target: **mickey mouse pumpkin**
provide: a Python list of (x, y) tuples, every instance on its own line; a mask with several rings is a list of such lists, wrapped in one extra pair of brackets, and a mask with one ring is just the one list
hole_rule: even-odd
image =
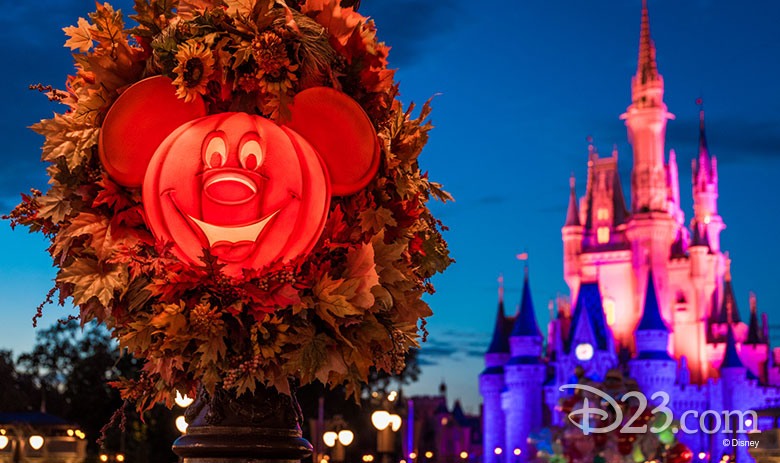
[(276, 261), (287, 261), (311, 251), (324, 227), (332, 195), (350, 195), (365, 187), (375, 175), (379, 165), (379, 144), (373, 125), (358, 103), (332, 88), (316, 87), (304, 90), (295, 96), (289, 121), (281, 125), (260, 116), (243, 113), (223, 113), (207, 115), (202, 99), (187, 103), (177, 98), (170, 78), (156, 76), (141, 81), (128, 88), (111, 107), (103, 123), (99, 144), (99, 155), (106, 170), (113, 179), (128, 187), (142, 186), (147, 225), (159, 241), (173, 243), (173, 252), (182, 260), (197, 263), (206, 249), (223, 263), (226, 274), (239, 277), (245, 269), (260, 269)]

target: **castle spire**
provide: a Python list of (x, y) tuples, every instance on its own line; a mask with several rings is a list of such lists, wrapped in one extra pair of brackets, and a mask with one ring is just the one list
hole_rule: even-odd
[(570, 180), (570, 194), (569, 203), (567, 211), (567, 217), (564, 226), (579, 226), (580, 224), (576, 193), (575, 186), (575, 177), (573, 171)]
[(706, 137), (704, 112), (703, 105), (703, 100), (700, 98), (696, 101), (699, 106), (699, 117), (700, 121), (699, 134), (699, 144), (698, 163), (694, 172), (694, 183), (701, 182), (701, 184), (705, 184), (713, 180), (714, 174), (713, 163), (709, 155)]
[(752, 291), (750, 294), (750, 313), (749, 328), (747, 338), (744, 344), (750, 344), (754, 345), (762, 343), (762, 335), (758, 319), (757, 311), (756, 296)]
[(487, 353), (490, 354), (498, 354), (509, 353), (509, 342), (506, 333), (505, 327), (506, 319), (503, 298), (503, 274), (498, 278), (499, 284), (499, 291), (498, 289), (499, 300), (498, 307), (493, 335)]
[(642, 331), (654, 330), (663, 331), (668, 331), (660, 312), (660, 309), (656, 292), (652, 269), (649, 269), (648, 276), (647, 287), (643, 312), (641, 320), (638, 326), (637, 330)]
[(730, 324), (728, 327), (727, 343), (723, 361), (720, 368), (744, 368), (744, 365), (738, 355), (736, 348), (736, 342), (733, 331)]
[(659, 75), (656, 60), (656, 53), (655, 46), (650, 34), (649, 17), (647, 6), (647, 0), (643, 0), (641, 23), (638, 65), (636, 77), (638, 83), (645, 84), (649, 82), (657, 80)]
[(538, 326), (531, 297), (528, 273), (528, 267), (526, 264), (522, 298), (519, 312), (512, 331), (510, 337), (543, 337)]

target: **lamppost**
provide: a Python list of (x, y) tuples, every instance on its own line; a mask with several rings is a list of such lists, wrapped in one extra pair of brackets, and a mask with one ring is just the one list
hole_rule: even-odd
[(385, 410), (377, 410), (372, 414), (371, 419), (373, 425), (377, 430), (377, 453), (382, 456), (382, 463), (389, 463), (391, 460), (391, 456), (394, 451), (394, 433), (400, 429), (402, 424), (402, 420), (400, 416), (396, 414), (392, 414)]
[(352, 443), (354, 439), (354, 433), (347, 429), (340, 429), (338, 432), (334, 431), (329, 431), (323, 434), (323, 441), (327, 447), (333, 448), (331, 457), (334, 463), (340, 463), (345, 461), (345, 455), (346, 447)]

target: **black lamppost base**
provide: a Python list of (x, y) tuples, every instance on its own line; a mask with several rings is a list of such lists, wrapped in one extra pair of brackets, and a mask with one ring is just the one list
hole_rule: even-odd
[(183, 463), (296, 463), (312, 453), (312, 446), (301, 434), (302, 415), (295, 396), (281, 394), (271, 388), (258, 388), (254, 394), (246, 394), (236, 397), (229, 391), (218, 388), (212, 396), (201, 388), (195, 401), (184, 413), (189, 426), (186, 433), (174, 442), (173, 451), (181, 458)]

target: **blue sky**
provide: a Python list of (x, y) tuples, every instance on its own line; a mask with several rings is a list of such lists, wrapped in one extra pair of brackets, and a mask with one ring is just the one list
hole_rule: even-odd
[[(603, 154), (617, 142), (625, 191), (629, 191), (631, 152), (620, 116), (630, 101), (630, 76), (635, 73), (641, 4), (640, 0), (562, 1), (526, 0), (505, 8), (506, 3), (457, 0), (364, 0), (360, 11), (375, 18), (381, 39), (391, 45), (390, 64), (398, 70), (403, 102), (422, 102), (435, 93), (432, 120), (436, 126), (420, 161), (423, 168), (457, 198), (455, 203), (432, 207), (451, 229), (446, 236), (457, 263), (434, 280), (438, 293), (428, 299), (435, 313), (428, 326), (432, 336), (423, 353), (423, 378), (410, 392), (433, 394), (441, 378), (448, 382), (451, 398), (462, 398), (468, 410), (478, 410), (477, 378), (495, 313), (497, 276), (504, 272), (509, 308), (519, 301), (523, 267), (514, 256), (526, 250), (530, 255), (532, 292), (539, 320), (547, 323), (547, 301), (567, 289), (562, 278), (560, 228), (564, 220), (570, 172), (577, 176), (579, 195), (583, 194), (587, 156), (586, 139), (590, 134)], [(780, 39), (776, 24), (780, 16), (780, 4), (767, 0), (738, 3), (724, 0), (649, 0), (651, 27), (666, 88), (665, 102), (678, 119), (669, 123), (666, 147), (677, 150), (683, 206), (688, 220), (691, 214), (690, 160), (696, 152), (698, 115), (695, 98), (704, 97), (710, 151), (718, 157), (720, 173), (720, 211), (728, 228), (722, 233), (722, 247), (731, 252), (739, 308), (746, 315), (748, 290), (756, 291), (760, 311), (770, 312), (770, 323), (780, 324), (775, 264), (780, 260), (777, 178), (780, 167)], [(41, 138), (24, 128), (60, 109), (26, 86), (37, 83), (62, 86), (73, 65), (61, 30), (95, 8), (92, 0), (20, 2), (4, 0), (0, 28), (4, 72), (0, 73), (0, 88), (5, 89), (5, 104), (0, 106), (0, 133), (6, 144), (0, 155), (0, 206), (6, 211), (16, 202), (17, 194), (32, 187), (45, 188), (44, 166), (38, 161)], [(54, 273), (42, 239), (0, 223), (0, 347), (23, 351), (32, 345), (35, 334), (29, 319), (49, 288)], [(45, 327), (69, 311), (50, 306), (41, 325)], [(127, 14), (131, 2), (124, 0), (112, 3)]]

